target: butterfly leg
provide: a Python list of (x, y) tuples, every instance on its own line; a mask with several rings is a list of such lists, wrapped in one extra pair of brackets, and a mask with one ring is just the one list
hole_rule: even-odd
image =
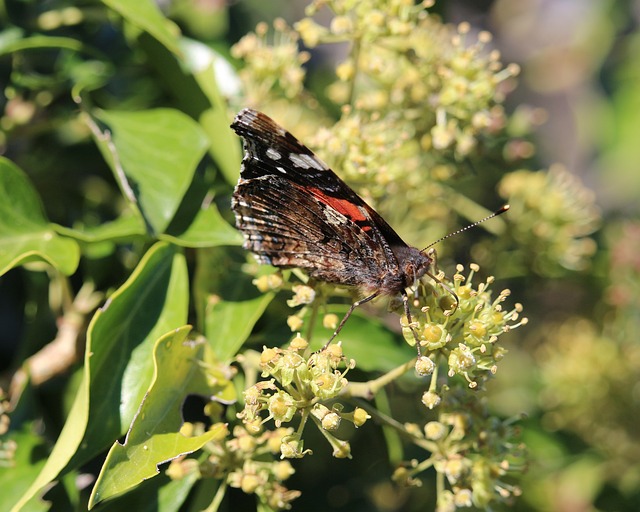
[(325, 350), (328, 346), (339, 333), (348, 319), (356, 308), (361, 305), (370, 301), (377, 297), (380, 293), (376, 292), (364, 298), (353, 303), (345, 315), (340, 322), (338, 326), (330, 338), (321, 350)]
[(416, 342), (416, 346), (418, 357), (421, 357), (421, 353), (420, 340), (418, 335), (413, 326), (411, 325), (412, 321), (409, 305), (409, 299), (408, 295), (404, 289), (401, 293), (403, 302), (404, 310), (406, 318), (413, 335)]
[(459, 306), (459, 299), (457, 295), (453, 289), (446, 284), (435, 275), (438, 273), (437, 268), (437, 253), (435, 249), (428, 249), (427, 255), (433, 260), (432, 267), (434, 272), (427, 271), (426, 274), (433, 280), (439, 284), (451, 295), (455, 302), (455, 306), (451, 310), (452, 312), (456, 310)]

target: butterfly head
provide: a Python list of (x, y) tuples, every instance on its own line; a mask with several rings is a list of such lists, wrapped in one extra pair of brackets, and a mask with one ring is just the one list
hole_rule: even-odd
[(420, 252), (417, 248), (406, 245), (396, 247), (393, 251), (398, 262), (399, 270), (399, 275), (395, 281), (395, 285), (387, 286), (383, 292), (390, 294), (396, 294), (408, 287), (413, 285), (423, 276), (428, 273), (434, 262), (430, 252)]

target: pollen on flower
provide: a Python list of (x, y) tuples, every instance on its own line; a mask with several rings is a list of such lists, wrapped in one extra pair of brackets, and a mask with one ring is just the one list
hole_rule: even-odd
[(293, 466), (287, 460), (283, 460), (275, 463), (273, 467), (273, 473), (276, 479), (280, 481), (283, 481), (287, 479), (295, 473)]
[(436, 392), (428, 391), (423, 394), (422, 398), (422, 402), (427, 408), (432, 409), (439, 405), (441, 401), (441, 397)]
[(332, 455), (336, 458), (351, 458), (350, 444), (347, 441), (337, 440), (334, 444), (335, 447)]
[(336, 329), (338, 325), (339, 320), (338, 316), (332, 313), (330, 313), (323, 316), (323, 327), (330, 329)]
[(276, 424), (279, 427), (281, 423), (291, 421), (296, 411), (296, 409), (293, 398), (287, 393), (280, 390), (269, 398), (268, 405), (268, 409)]
[(356, 407), (353, 412), (353, 422), (356, 427), (362, 426), (367, 420), (372, 417), (362, 408)]
[(304, 325), (304, 321), (297, 315), (291, 315), (287, 317), (287, 324), (293, 333), (294, 332), (299, 331), (302, 327)]
[(309, 304), (313, 302), (315, 298), (315, 290), (309, 286), (305, 285), (294, 285), (292, 289), (294, 293), (294, 297), (287, 302), (290, 307), (293, 307), (306, 304)]
[(346, 82), (352, 79), (355, 73), (355, 67), (351, 61), (348, 60), (341, 63), (336, 69), (336, 76), (341, 80)]
[(260, 276), (256, 279), (253, 280), (253, 284), (257, 287), (260, 292), (265, 293), (269, 291), (279, 289), (282, 285), (283, 281), (282, 277), (278, 272), (273, 274), (265, 275)]
[(331, 431), (335, 430), (339, 427), (341, 420), (340, 415), (334, 412), (330, 412), (323, 417), (321, 421), (322, 428), (326, 430)]
[(330, 361), (336, 362), (340, 362), (344, 356), (342, 347), (340, 343), (333, 343), (328, 346), (325, 351), (329, 357)]
[(272, 364), (281, 357), (281, 353), (280, 349), (264, 347), (260, 357), (260, 364), (263, 365)]
[(464, 489), (458, 489), (454, 494), (454, 501), (456, 508), (465, 508), (473, 506), (473, 499), (472, 501), (473, 494), (471, 490), (462, 488)]
[(427, 341), (432, 343), (440, 340), (443, 331), (441, 327), (437, 325), (427, 325), (423, 331), (423, 335)]
[(415, 366), (416, 371), (418, 375), (423, 376), (431, 375), (435, 368), (435, 364), (430, 358), (425, 356), (422, 356), (417, 359)]
[(353, 24), (351, 19), (347, 16), (337, 16), (332, 19), (330, 26), (330, 30), (335, 34), (339, 35), (351, 32), (353, 29)]
[(447, 427), (440, 422), (436, 421), (431, 421), (426, 424), (424, 428), (425, 438), (436, 441), (442, 439), (446, 436), (447, 432)]
[(298, 351), (304, 350), (309, 347), (307, 346), (309, 345), (307, 341), (298, 334), (291, 342), (290, 345), (290, 349)]

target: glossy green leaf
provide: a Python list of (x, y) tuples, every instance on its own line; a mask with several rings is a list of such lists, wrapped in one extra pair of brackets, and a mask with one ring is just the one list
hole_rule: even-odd
[(125, 196), (138, 209), (152, 234), (163, 233), (174, 216), (190, 185), (196, 168), (207, 148), (208, 141), (198, 124), (181, 112), (169, 108), (135, 112), (99, 111), (95, 116), (107, 126), (108, 132), (96, 136), (96, 142), (110, 166)]
[(17, 505), (15, 510), (29, 501), (47, 484), (57, 478), (61, 471), (67, 467), (75, 467), (101, 451), (126, 432), (151, 381), (153, 370), (152, 348), (159, 336), (186, 323), (188, 307), (188, 275), (184, 256), (173, 247), (159, 242), (147, 252), (128, 280), (114, 293), (94, 316), (88, 329), (83, 383), (80, 386), (64, 427), (43, 469), (36, 480)]
[(242, 154), (240, 140), (230, 128), (231, 117), (226, 103), (219, 90), (219, 82), (232, 80), (236, 82), (237, 78), (232, 76), (216, 76), (216, 59), (222, 58), (204, 45), (195, 46), (194, 42), (183, 39), (179, 41), (184, 57), (179, 58), (167, 51), (165, 47), (150, 38), (141, 38), (141, 44), (147, 52), (148, 58), (173, 94), (175, 101), (179, 108), (199, 122), (210, 141), (209, 152), (213, 160), (228, 183), (233, 185), (237, 182)]
[[(19, 431), (12, 431), (1, 439), (5, 442), (11, 440), (18, 448), (10, 465), (4, 467), (0, 466), (0, 480), (2, 484), (2, 491), (0, 495), (0, 510), (10, 510), (12, 505), (18, 501), (29, 487), (44, 465), (46, 460), (47, 448), (41, 436), (37, 434), (37, 427), (31, 423), (24, 423)], [(47, 504), (34, 502), (28, 509), (35, 512), (49, 510)]]
[(181, 407), (188, 394), (213, 395), (215, 391), (208, 382), (204, 366), (197, 363), (203, 358), (204, 344), (186, 340), (191, 327), (185, 326), (160, 338), (154, 348), (155, 372), (150, 388), (127, 434), (124, 444), (117, 442), (112, 446), (93, 490), (89, 504), (90, 508), (101, 501), (126, 492), (146, 480), (159, 474), (158, 465), (197, 450), (227, 428), (221, 424), (199, 436), (187, 437), (179, 432), (182, 425)]
[(99, 508), (100, 512), (120, 512), (124, 510), (139, 512), (174, 512), (180, 510), (185, 510), (183, 505), (193, 487), (200, 480), (197, 472), (186, 474), (182, 479), (174, 480), (163, 474), (145, 481), (137, 487), (121, 496), (101, 503)]
[(179, 28), (169, 20), (163, 16), (157, 5), (150, 0), (102, 0), (104, 4), (116, 11), (126, 20), (133, 25), (150, 34), (170, 50), (175, 53), (179, 53), (179, 49), (177, 43), (177, 37), (179, 34)]
[(214, 302), (207, 310), (205, 314), (205, 334), (218, 358), (226, 361), (236, 355), (240, 348), (250, 335), (256, 322), (260, 319), (264, 311), (276, 294), (268, 293), (254, 298), (240, 301), (226, 301)]
[(214, 86), (213, 73), (213, 67), (206, 70), (194, 73), (194, 77), (212, 103), (212, 107), (203, 112), (200, 118), (201, 125), (211, 141), (210, 152), (223, 174), (228, 183), (235, 184), (239, 176), (242, 156), (240, 140), (230, 128), (230, 122), (227, 112), (219, 98), (220, 94)]
[(45, 261), (67, 275), (72, 274), (78, 266), (80, 253), (78, 245), (75, 241), (59, 236), (52, 228), (45, 217), (40, 199), (25, 173), (6, 158), (0, 157), (0, 275), (12, 268), (33, 261)]
[(213, 248), (209, 250), (198, 251), (194, 286), (195, 306), (200, 330), (205, 334), (218, 358), (224, 362), (235, 355), (251, 333), (256, 323), (261, 317), (264, 311), (275, 295), (274, 293), (259, 294), (250, 276), (242, 272), (243, 255), (241, 251), (234, 252)]
[(147, 235), (146, 234), (144, 223), (139, 216), (130, 213), (123, 215), (112, 221), (101, 224), (94, 227), (83, 229), (74, 229), (61, 226), (56, 226), (56, 231), (69, 237), (74, 238), (80, 241), (90, 243), (97, 243), (109, 241), (120, 241)]
[[(240, 245), (243, 239), (241, 234), (223, 218), (216, 204), (213, 200), (212, 193), (213, 184), (197, 174), (194, 178), (174, 218), (164, 234), (159, 236), (160, 239), (168, 240), (178, 245), (189, 247), (212, 247), (224, 245)], [(228, 209), (228, 199), (225, 203)]]

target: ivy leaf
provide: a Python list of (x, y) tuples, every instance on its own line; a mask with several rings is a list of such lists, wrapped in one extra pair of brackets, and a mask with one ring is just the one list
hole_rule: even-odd
[(78, 466), (97, 454), (126, 432), (149, 386), (153, 373), (152, 347), (160, 335), (185, 324), (188, 310), (188, 274), (184, 257), (176, 248), (164, 243), (158, 243), (147, 252), (129, 278), (94, 315), (87, 332), (87, 345), (83, 378), (62, 431), (41, 472), (13, 509), (19, 510), (35, 497), (41, 489), (55, 479), (65, 468)]
[(171, 109), (156, 109), (137, 112), (99, 111), (95, 117), (108, 127), (108, 132), (101, 132), (93, 121), (88, 121), (94, 132), (96, 142), (113, 172), (125, 196), (139, 212), (151, 233), (156, 234), (164, 232), (176, 213), (192, 181), (196, 167), (207, 149), (208, 141), (198, 124), (181, 112)]
[(78, 244), (73, 240), (59, 236), (45, 217), (40, 199), (25, 173), (9, 160), (0, 156), (0, 276), (16, 266), (35, 261), (45, 261), (66, 275), (72, 274), (78, 266), (80, 253)]
[[(187, 437), (180, 432), (182, 421), (181, 411), (183, 402), (189, 394), (212, 395), (218, 392), (208, 383), (203, 365), (199, 365), (198, 361), (202, 360), (205, 344), (186, 340), (191, 327), (185, 326), (163, 336), (157, 342), (154, 348), (154, 376), (150, 387), (133, 421), (123, 444), (116, 441), (109, 452), (95, 485), (89, 503), (89, 509), (104, 500), (132, 489), (143, 481), (159, 474), (158, 465), (198, 450), (206, 443), (219, 436), (226, 434), (226, 425), (218, 424), (203, 434), (195, 437)], [(227, 395), (234, 393), (231, 382), (215, 378), (216, 388), (225, 389)]]
[(150, 34), (170, 50), (176, 54), (180, 51), (177, 44), (177, 37), (179, 30), (177, 26), (169, 20), (165, 18), (155, 3), (149, 0), (137, 0), (133, 2), (129, 0), (102, 0), (104, 4), (117, 12), (131, 24)]

